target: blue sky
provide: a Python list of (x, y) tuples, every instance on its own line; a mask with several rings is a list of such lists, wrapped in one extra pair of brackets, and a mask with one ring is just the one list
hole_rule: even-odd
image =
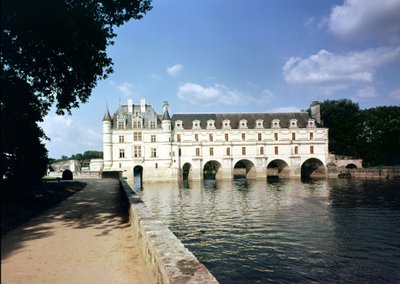
[(153, 0), (153, 9), (139, 21), (132, 21), (116, 30), (118, 35), (108, 52), (114, 63), (114, 73), (107, 79), (99, 82), (88, 103), (73, 111), (71, 116), (56, 116), (54, 112), (49, 114), (42, 125), (51, 141), (45, 142), (51, 158), (57, 158), (90, 150), (102, 150), (102, 120), (107, 104), (112, 114), (131, 97), (136, 104), (143, 98), (161, 113), (163, 100), (170, 101), (170, 114), (186, 112), (275, 112), (298, 111), (308, 108), (311, 102), (347, 98), (359, 103), (361, 108), (400, 104), (400, 16), (400, 0), (323, 0), (281, 0), (277, 1), (255, 0), (209, 0), (195, 1), (173, 0)]

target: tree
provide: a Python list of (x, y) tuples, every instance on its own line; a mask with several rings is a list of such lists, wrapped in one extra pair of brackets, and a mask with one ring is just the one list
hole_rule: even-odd
[[(1, 130), (1, 147), (2, 159), (11, 155), (16, 158), (16, 163), (23, 162), (19, 159), (30, 151), (24, 147), (19, 147), (20, 140), (27, 140), (24, 134), (25, 128), (20, 126), (26, 125), (30, 126), (28, 141), (33, 140), (40, 145), (45, 137), (43, 132), (37, 125), (49, 111), (51, 106), (55, 104), (57, 114), (63, 114), (88, 101), (92, 91), (98, 80), (105, 79), (112, 71), (112, 60), (107, 56), (106, 48), (114, 43), (113, 39), (116, 35), (113, 29), (132, 19), (141, 19), (145, 13), (151, 9), (151, 0), (39, 0), (35, 1), (27, 0), (3, 0), (1, 12), (1, 45), (0, 54), (1, 72), (2, 94), (0, 101), (2, 116), (2, 126), (7, 126)], [(20, 99), (23, 106), (22, 110), (19, 103), (15, 104)]]

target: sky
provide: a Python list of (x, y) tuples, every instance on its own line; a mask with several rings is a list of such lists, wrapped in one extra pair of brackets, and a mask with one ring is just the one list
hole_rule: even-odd
[(336, 100), (346, 98), (358, 103), (362, 109), (386, 105), (400, 105), (400, 0), (278, 0), (206, 0), (198, 1), (176, 0), (153, 0), (153, 8), (140, 21), (131, 21), (116, 30), (117, 36), (114, 45), (108, 48), (108, 53), (114, 63), (114, 73), (105, 80), (99, 81), (88, 102), (73, 110), (71, 115), (57, 116), (53, 110), (41, 125), (49, 139), (46, 143), (50, 158), (58, 158), (91, 150), (102, 151), (102, 119), (107, 107), (112, 114), (131, 97), (136, 105), (143, 99), (161, 114), (163, 102), (169, 101), (169, 114), (201, 112), (293, 112), (307, 109), (312, 101)]

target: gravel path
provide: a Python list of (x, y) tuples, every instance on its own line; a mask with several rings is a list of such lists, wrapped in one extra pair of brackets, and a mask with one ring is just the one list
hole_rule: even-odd
[(118, 181), (114, 179), (97, 179), (93, 180), (85, 180), (88, 185), (81, 191), (75, 194), (58, 205), (7, 234), (1, 238), (1, 283), (143, 283), (154, 283), (152, 276), (146, 268), (139, 250), (133, 243), (127, 216), (122, 207), (118, 185)]

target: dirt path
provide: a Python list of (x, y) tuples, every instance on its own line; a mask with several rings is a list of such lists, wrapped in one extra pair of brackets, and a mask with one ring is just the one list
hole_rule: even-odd
[(1, 283), (7, 284), (12, 283), (154, 283), (153, 279), (147, 270), (137, 247), (133, 244), (126, 213), (122, 209), (118, 187), (118, 181), (113, 179), (100, 179), (96, 180), (85, 180), (89, 184), (82, 190), (55, 207), (5, 235), (1, 240)]

